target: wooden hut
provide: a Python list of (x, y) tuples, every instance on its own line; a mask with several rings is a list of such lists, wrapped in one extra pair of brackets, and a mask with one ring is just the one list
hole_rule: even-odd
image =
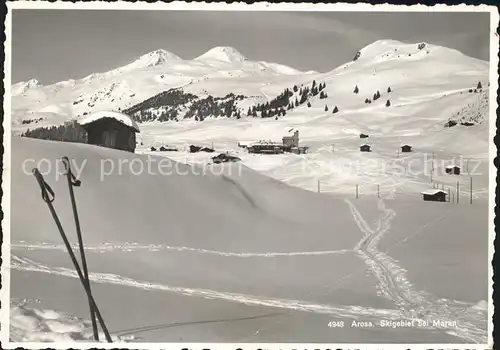
[(360, 147), (360, 151), (363, 152), (371, 152), (371, 146), (370, 146), (366, 144), (365, 144), (361, 146)]
[(86, 116), (77, 122), (84, 128), (87, 133), (87, 143), (100, 146), (122, 150), (131, 152), (135, 152), (136, 142), (136, 133), (140, 132), (138, 125), (130, 116), (119, 112), (111, 111), (100, 111)]
[(360, 136), (360, 138), (368, 138), (369, 136), (369, 135), (361, 133)]
[(405, 145), (401, 146), (401, 152), (405, 153), (406, 152), (411, 152), (412, 147), (409, 145)]
[(456, 165), (450, 165), (446, 167), (445, 170), (447, 174), (456, 175), (460, 175), (460, 167)]
[(445, 191), (438, 189), (431, 189), (420, 193), (423, 195), (423, 200), (426, 201), (446, 202), (446, 198), (447, 194)]

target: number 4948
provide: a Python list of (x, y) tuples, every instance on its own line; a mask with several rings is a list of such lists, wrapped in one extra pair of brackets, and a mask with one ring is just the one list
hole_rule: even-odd
[(344, 322), (342, 321), (331, 321), (328, 323), (328, 327), (333, 328), (340, 328), (344, 327)]

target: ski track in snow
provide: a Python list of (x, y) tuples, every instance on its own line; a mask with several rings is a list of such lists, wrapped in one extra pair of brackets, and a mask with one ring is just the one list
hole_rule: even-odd
[[(265, 306), (272, 307), (323, 314), (335, 315), (341, 317), (347, 317), (357, 319), (361, 317), (364, 320), (371, 320), (375, 321), (381, 318), (392, 320), (398, 319), (400, 316), (398, 310), (383, 309), (355, 306), (338, 306), (312, 303), (303, 301), (269, 298), (264, 298), (257, 296), (243, 294), (222, 292), (206, 289), (178, 287), (169, 286), (156, 283), (137, 280), (115, 274), (105, 273), (89, 273), (90, 280), (96, 283), (104, 283), (128, 286), (148, 290), (157, 290), (191, 296), (202, 297), (208, 299), (216, 299), (236, 302), (248, 305)], [(22, 271), (39, 272), (73, 278), (78, 278), (77, 273), (70, 269), (59, 267), (50, 267), (26, 258), (12, 255), (11, 268)]]
[[(361, 257), (378, 281), (378, 286), (382, 295), (393, 301), (397, 309), (389, 310), (352, 306), (337, 306), (316, 304), (302, 301), (264, 298), (249, 295), (223, 292), (205, 289), (174, 287), (150, 282), (140, 281), (114, 274), (104, 273), (92, 273), (90, 277), (93, 282), (100, 283), (119, 284), (149, 290), (158, 290), (192, 296), (237, 302), (249, 305), (257, 305), (332, 315), (372, 321), (406, 319), (413, 319), (429, 321), (441, 320), (450, 322), (457, 321), (457, 326), (442, 329), (447, 333), (469, 342), (482, 343), (487, 342), (486, 329), (486, 316), (484, 312), (474, 310), (471, 304), (453, 300), (439, 299), (425, 293), (417, 292), (405, 277), (405, 270), (398, 266), (396, 261), (386, 254), (377, 250), (377, 244), (381, 237), (391, 229), (390, 222), (396, 215), (395, 211), (386, 207), (382, 198), (378, 202), (378, 210), (383, 214), (375, 221), (375, 229), (371, 228), (353, 203), (345, 199), (354, 220), (360, 230), (364, 235), (352, 250), (348, 249), (331, 251), (287, 252), (246, 253), (226, 252), (186, 247), (172, 246), (163, 244), (109, 243), (87, 246), (85, 250), (100, 253), (114, 251), (130, 252), (143, 250), (152, 252), (164, 250), (207, 254), (228, 257), (250, 258), (255, 257), (267, 258), (280, 257), (326, 255), (340, 254), (353, 251)], [(59, 267), (50, 267), (23, 257), (13, 255), (11, 267), (18, 270), (47, 273), (67, 277), (78, 278), (76, 272), (70, 269)], [(67, 250), (63, 244), (31, 244), (21, 241), (10, 244), (13, 250)], [(428, 330), (436, 330), (437, 328), (429, 326)], [(73, 245), (72, 249), (78, 249), (78, 245)], [(391, 193), (385, 198), (392, 199)]]
[[(190, 252), (230, 257), (238, 257), (245, 258), (258, 257), (269, 258), (285, 256), (315, 256), (341, 254), (353, 251), (349, 249), (328, 251), (285, 252), (276, 252), (248, 253), (226, 252), (202, 249), (186, 247), (170, 246), (162, 244), (155, 244), (145, 245), (133, 243), (114, 244), (110, 244), (90, 245), (85, 247), (85, 251), (100, 252), (118, 251), (129, 252), (141, 250), (153, 252), (162, 250), (166, 250), (184, 252)], [(37, 244), (30, 244), (23, 242), (15, 242), (11, 244), (11, 249), (16, 250), (59, 250), (66, 251), (65, 245), (61, 244), (49, 244), (45, 243)], [(76, 250), (79, 249), (79, 245), (72, 245), (72, 249)]]
[(382, 218), (378, 220), (378, 224), (375, 230), (371, 229), (353, 203), (347, 199), (344, 200), (350, 208), (354, 220), (359, 228), (365, 235), (357, 244), (354, 249), (365, 262), (377, 280), (382, 294), (394, 302), (401, 312), (403, 318), (420, 320), (432, 322), (438, 320), (449, 322), (457, 322), (457, 326), (446, 328), (446, 333), (474, 343), (485, 343), (487, 339), (486, 314), (471, 313), (469, 308), (473, 305), (453, 300), (439, 299), (423, 293), (415, 291), (405, 276), (405, 271), (397, 265), (396, 261), (377, 249), (377, 243), (380, 239), (390, 228), (390, 222), (396, 215), (395, 211), (386, 207), (382, 198), (378, 202), (378, 208), (382, 213)]

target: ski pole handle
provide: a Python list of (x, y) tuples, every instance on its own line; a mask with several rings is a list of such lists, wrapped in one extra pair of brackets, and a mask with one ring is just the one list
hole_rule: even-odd
[(55, 194), (54, 192), (48, 184), (44, 180), (42, 175), (37, 168), (33, 168), (32, 172), (36, 179), (41, 189), (41, 194), (42, 198), (45, 202), (49, 203), (53, 202), (55, 198)]
[(81, 181), (77, 179), (76, 178), (72, 172), (71, 169), (70, 163), (68, 157), (66, 157), (66, 156), (62, 158), (62, 161), (65, 167), (66, 173), (65, 175), (69, 177), (70, 181), (70, 182), (73, 186), (77, 186), (77, 187), (81, 185)]

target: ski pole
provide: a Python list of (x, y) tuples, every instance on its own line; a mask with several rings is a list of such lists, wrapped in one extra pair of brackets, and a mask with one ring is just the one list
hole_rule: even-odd
[[(73, 186), (77, 186), (77, 187), (81, 185), (81, 181), (76, 179), (76, 178), (72, 172), (69, 160), (67, 157), (63, 157), (62, 160), (65, 167), (68, 184), (75, 223), (82, 265), (83, 273), (88, 290), (91, 291), (90, 281), (88, 275), (88, 271), (84, 248), (79, 219), (76, 204), (73, 188)], [(95, 311), (90, 300), (89, 299), (90, 318), (91, 318), (94, 337), (95, 340), (98, 341), (99, 337), (97, 325), (95, 315)]]
[(93, 297), (85, 281), (80, 267), (69, 242), (65, 234), (59, 219), (52, 204), (55, 198), (54, 192), (51, 188), (45, 181), (41, 173), (35, 167), (32, 171), (41, 189), (41, 194), (42, 198), (47, 204), (62, 238), (80, 280), (81, 281), (88, 298), (92, 304), (102, 328), (108, 342), (113, 342), (110, 336), (101, 314)]

